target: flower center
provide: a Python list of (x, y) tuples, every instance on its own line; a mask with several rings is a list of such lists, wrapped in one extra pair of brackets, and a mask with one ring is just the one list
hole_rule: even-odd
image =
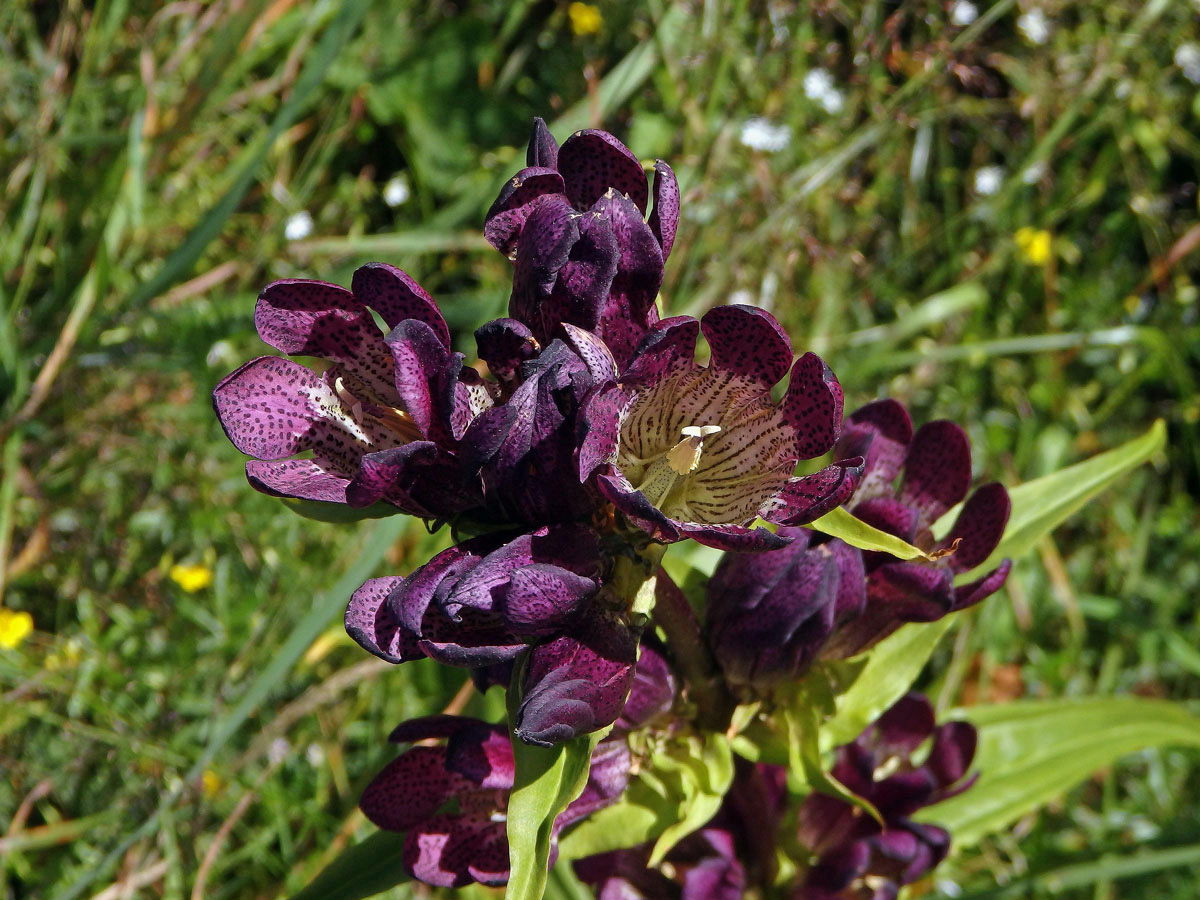
[[(406, 412), (393, 406), (361, 399), (347, 382), (346, 376), (338, 375), (334, 380), (334, 392), (343, 407), (333, 415), (351, 435), (371, 445), (380, 445), (384, 448), (397, 446), (421, 439), (420, 431)], [(362, 391), (362, 386), (355, 383), (354, 387)]]
[(723, 370), (697, 367), (674, 375), (638, 391), (627, 404), (622, 418), (616, 465), (634, 487), (662, 512), (678, 521), (711, 524), (745, 524), (753, 519), (762, 503), (791, 476), (795, 463), (794, 436), (761, 384)]

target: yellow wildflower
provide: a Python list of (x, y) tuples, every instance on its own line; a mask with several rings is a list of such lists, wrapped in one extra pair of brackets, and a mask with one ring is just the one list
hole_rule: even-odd
[(202, 564), (176, 564), (169, 570), (169, 577), (174, 581), (186, 592), (193, 593), (208, 587), (213, 582), (213, 573), (210, 568)]
[(220, 775), (213, 770), (207, 768), (202, 775), (202, 788), (204, 796), (210, 799), (216, 795), (223, 785)]
[(1026, 226), (1019, 229), (1014, 236), (1015, 243), (1023, 259), (1030, 264), (1041, 267), (1046, 265), (1051, 260), (1052, 246), (1052, 236), (1049, 231)]
[(572, 2), (568, 7), (568, 15), (573, 33), (578, 36), (598, 34), (603, 26), (603, 18), (599, 7), (581, 2)]
[(16, 611), (0, 608), (0, 648), (9, 649), (14, 649), (32, 632), (34, 623), (31, 615), (25, 611)]

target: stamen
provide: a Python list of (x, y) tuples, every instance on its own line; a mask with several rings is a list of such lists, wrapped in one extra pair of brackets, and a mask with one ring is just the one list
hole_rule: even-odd
[(703, 446), (704, 439), (720, 432), (722, 426), (714, 425), (686, 426), (681, 429), (683, 437), (666, 455), (667, 461), (672, 471), (680, 475), (688, 475), (695, 471), (698, 466)]

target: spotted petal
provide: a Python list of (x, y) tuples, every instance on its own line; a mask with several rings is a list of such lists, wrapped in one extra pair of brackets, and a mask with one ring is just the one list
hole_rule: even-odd
[(917, 430), (909, 447), (904, 466), (904, 479), (899, 498), (920, 510), (927, 526), (948, 509), (966, 496), (971, 480), (971, 456), (968, 438), (962, 428), (946, 419), (927, 423)]
[(369, 652), (388, 662), (397, 663), (425, 656), (417, 648), (415, 638), (401, 628), (399, 623), (385, 603), (387, 597), (403, 579), (394, 576), (367, 580), (351, 597), (344, 618), (345, 629), (351, 638)]
[(557, 167), (566, 183), (566, 194), (576, 209), (588, 209), (610, 188), (628, 196), (642, 213), (646, 211), (648, 196), (647, 178), (640, 162), (629, 149), (610, 133), (597, 130), (576, 131), (558, 150)]
[(625, 626), (595, 616), (568, 634), (535, 648), (528, 658), (524, 697), (516, 717), (515, 733), (527, 743), (549, 746), (601, 728), (614, 722), (620, 714), (630, 690), (637, 656), (637, 637)]
[(450, 343), (449, 331), (441, 312), (431, 297), (414, 279), (401, 269), (382, 263), (368, 263), (355, 271), (352, 280), (352, 289), (356, 298), (377, 311), (384, 320), (389, 328), (394, 328), (403, 321), (410, 319), (422, 322), (430, 327), (444, 346), (449, 347)]
[(680, 192), (674, 172), (669, 165), (661, 160), (656, 160), (653, 184), (653, 207), (648, 220), (649, 226), (659, 242), (664, 260), (669, 256), (675, 239), (680, 210)]
[(762, 310), (751, 306), (733, 304), (711, 308), (701, 320), (701, 328), (712, 354), (710, 366), (754, 379), (769, 387), (783, 379), (792, 363), (792, 351), (790, 339), (774, 317)]
[(792, 367), (788, 388), (783, 400), (783, 415), (785, 420), (796, 432), (797, 453), (800, 459), (811, 459), (824, 453), (832, 447), (840, 434), (843, 409), (843, 394), (835, 375), (821, 358), (812, 353), (805, 353)]
[(350, 479), (335, 473), (340, 467), (310, 459), (296, 459), (294, 460), (272, 461), (250, 460), (246, 465), (247, 480), (256, 490), (273, 496), (336, 503), (346, 503)]
[(776, 495), (771, 498), (760, 508), (759, 515), (768, 521), (783, 525), (802, 525), (812, 521), (845, 502), (854, 492), (862, 473), (862, 458), (855, 458), (834, 463), (811, 475), (791, 478)]
[(558, 146), (543, 118), (535, 117), (531, 136), (527, 148), (526, 158), (527, 166), (557, 168)]
[(967, 572), (984, 562), (995, 549), (1002, 537), (1008, 521), (1011, 505), (1007, 490), (1000, 483), (991, 483), (977, 489), (966, 502), (950, 531), (942, 543), (946, 547), (958, 545), (949, 559), (950, 566), (957, 572)]
[(565, 198), (565, 186), (561, 175), (552, 167), (531, 166), (524, 169), (506, 183), (485, 217), (484, 237), (498, 250), (510, 257), (514, 254), (526, 222), (537, 200), (543, 196), (554, 195)]

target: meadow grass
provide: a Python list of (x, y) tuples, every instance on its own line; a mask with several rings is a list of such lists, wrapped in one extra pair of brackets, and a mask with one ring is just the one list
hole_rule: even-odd
[[(341, 633), (340, 614), (349, 591), (368, 575), (409, 572), (446, 539), (398, 518), (341, 526), (311, 523), (251, 489), (208, 404), (212, 385), (240, 362), (264, 351), (250, 320), (256, 291), (274, 278), (312, 277), (346, 284), (355, 266), (376, 258), (406, 268), (439, 300), (464, 351), (474, 325), (504, 311), (511, 266), (480, 239), (482, 217), (501, 182), (519, 167), (531, 117), (543, 115), (561, 140), (576, 127), (606, 126), (643, 157), (670, 160), (684, 189), (684, 216), (661, 296), (670, 313), (693, 313), (727, 300), (769, 307), (803, 347), (825, 354), (846, 388), (848, 408), (885, 393), (906, 402), (918, 420), (947, 417), (969, 425), (979, 475), (1018, 483), (1119, 443), (1165, 417), (1170, 433), (1167, 458), (1133, 474), (1018, 562), (1006, 589), (957, 623), (929, 686), (942, 703), (1124, 692), (1195, 700), (1200, 683), (1198, 440), (1200, 78), (1183, 47), (1200, 57), (1197, 11), (1190, 2), (1047, 3), (1047, 35), (1021, 20), (1033, 5), (980, 2), (969, 24), (962, 4), (693, 2), (603, 5), (599, 33), (574, 34), (565, 4), (325, 2), (12, 2), (0, 6), (0, 604), (33, 615), (34, 632), (0, 654), (0, 898), (286, 897), (370, 828), (354, 806), (360, 789), (392, 754), (383, 737), (399, 720), (462, 702), (477, 714), (501, 715), (499, 699), (459, 693), (463, 678), (426, 664), (393, 669), (366, 656)], [(1166, 749), (1132, 758), (948, 866), (913, 895), (1193, 898), (1197, 874), (1198, 756)], [(775, 126), (777, 150), (747, 147), (747, 119)], [(569, 878), (555, 878), (549, 897), (573, 897)], [(408, 188), (403, 203), (388, 205), (391, 180)]]

